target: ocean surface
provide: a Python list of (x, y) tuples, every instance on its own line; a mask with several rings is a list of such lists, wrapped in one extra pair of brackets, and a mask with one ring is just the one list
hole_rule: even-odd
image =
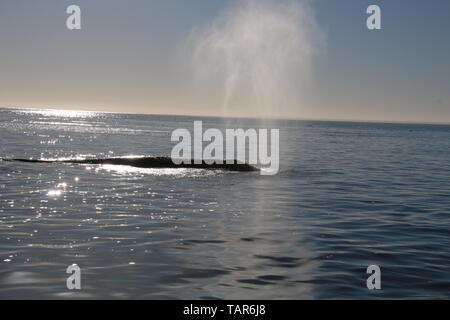
[[(60, 299), (64, 298), (203, 299), (397, 299), (405, 298), (450, 299), (450, 126), (436, 125), (304, 121), (266, 121), (254, 120), (19, 109), (0, 109), (0, 158), (51, 158), (141, 156), (169, 155), (175, 143), (169, 140), (173, 129), (181, 128), (193, 129), (193, 120), (203, 120), (203, 128), (280, 128), (280, 172), (274, 176), (264, 176), (256, 172), (233, 172), (186, 169), (144, 169), (124, 166), (26, 163), (0, 161), (0, 299)], [(81, 269), (81, 290), (67, 290), (67, 267), (75, 262)], [(381, 269), (381, 290), (369, 290), (366, 285), (368, 265), (378, 265)]]

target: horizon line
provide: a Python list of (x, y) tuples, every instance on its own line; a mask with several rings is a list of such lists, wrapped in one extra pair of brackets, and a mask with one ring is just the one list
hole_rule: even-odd
[(191, 117), (219, 118), (220, 119), (244, 119), (263, 120), (286, 121), (306, 121), (329, 122), (342, 122), (365, 123), (403, 124), (442, 125), (450, 125), (450, 122), (424, 122), (389, 120), (378, 120), (356, 119), (352, 119), (312, 118), (291, 118), (275, 117), (271, 118), (261, 117), (239, 116), (230, 116), (208, 115), (193, 114), (157, 113), (122, 112), (116, 111), (82, 110), (84, 109), (63, 109), (56, 107), (49, 107), (45, 108), (39, 107), (25, 107), (15, 106), (11, 107), (0, 106), (0, 109), (15, 109), (38, 110), (45, 110), (43, 111), (52, 110), (64, 111), (83, 112), (119, 114), (142, 115), (168, 116)]

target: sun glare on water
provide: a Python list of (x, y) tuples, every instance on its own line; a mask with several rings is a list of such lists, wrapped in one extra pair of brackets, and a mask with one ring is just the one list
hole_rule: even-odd
[(21, 109), (20, 112), (30, 114), (37, 114), (49, 117), (55, 117), (78, 118), (88, 118), (93, 117), (98, 115), (98, 112), (91, 111), (69, 110), (46, 109)]
[(215, 172), (202, 169), (178, 168), (142, 168), (123, 165), (101, 165), (99, 166), (88, 166), (87, 168), (88, 170), (95, 169), (96, 172), (103, 170), (121, 175), (132, 175), (141, 174), (157, 176), (175, 176), (180, 177), (189, 176), (191, 177), (196, 176), (200, 176), (213, 175), (218, 174), (219, 170)]

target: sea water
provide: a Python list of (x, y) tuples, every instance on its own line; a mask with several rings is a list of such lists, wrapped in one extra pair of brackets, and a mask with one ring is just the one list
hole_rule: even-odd
[[(204, 128), (259, 128), (280, 128), (280, 172), (274, 176), (263, 176), (256, 172), (232, 172), (183, 169), (145, 169), (124, 166), (26, 163), (0, 161), (0, 298), (58, 299), (63, 298), (206, 299), (313, 299), (450, 298), (450, 126), (440, 125), (279, 120), (261, 122), (256, 119), (234, 119), (22, 109), (0, 109), (0, 158), (102, 158), (120, 156), (144, 156), (169, 155), (174, 144), (169, 140), (173, 129), (192, 127), (194, 120), (202, 120)], [(66, 267), (76, 263), (81, 268), (81, 290), (68, 290)], [(377, 264), (381, 271), (381, 290), (368, 290), (366, 268)]]

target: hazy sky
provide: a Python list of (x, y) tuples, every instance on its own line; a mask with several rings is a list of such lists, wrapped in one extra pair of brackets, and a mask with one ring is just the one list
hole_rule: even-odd
[[(31, 107), (142, 113), (288, 117), (295, 118), (435, 122), (450, 122), (450, 0), (343, 1), (311, 0), (308, 5), (296, 6), (298, 12), (280, 7), (286, 1), (254, 0), (256, 7), (245, 7), (245, 1), (217, 0), (39, 0), (0, 0), (0, 107)], [(82, 29), (70, 31), (66, 27), (66, 7), (71, 4), (80, 5), (82, 12)], [(371, 3), (381, 6), (382, 30), (371, 31), (366, 28), (366, 9)]]

